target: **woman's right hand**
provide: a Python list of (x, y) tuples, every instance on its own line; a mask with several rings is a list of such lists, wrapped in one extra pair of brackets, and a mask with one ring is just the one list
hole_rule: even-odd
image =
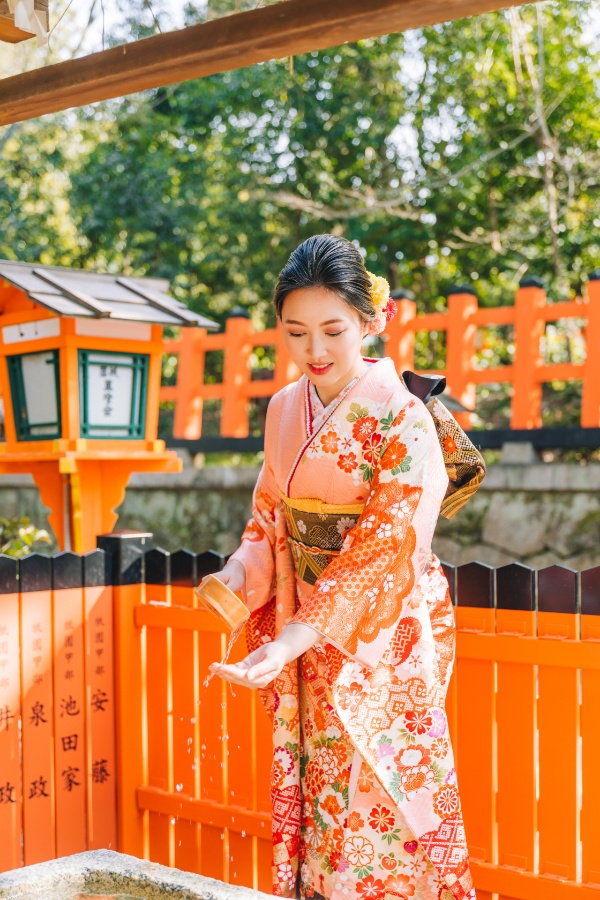
[[(226, 564), (222, 570), (213, 573), (213, 577), (217, 578), (231, 590), (235, 593), (239, 593), (245, 585), (246, 579), (246, 571), (244, 565), (236, 559), (230, 559)], [(206, 577), (201, 580), (198, 586), (202, 585)]]

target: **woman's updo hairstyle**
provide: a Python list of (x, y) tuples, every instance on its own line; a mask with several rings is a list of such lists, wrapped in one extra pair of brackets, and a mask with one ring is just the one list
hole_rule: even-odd
[(376, 310), (372, 301), (372, 284), (360, 254), (356, 247), (347, 239), (329, 234), (319, 234), (306, 239), (293, 251), (286, 265), (280, 273), (274, 295), (274, 303), (277, 315), (281, 320), (284, 301), (289, 293), (302, 288), (322, 287), (336, 293), (343, 299), (367, 322), (372, 322), (376, 317)]

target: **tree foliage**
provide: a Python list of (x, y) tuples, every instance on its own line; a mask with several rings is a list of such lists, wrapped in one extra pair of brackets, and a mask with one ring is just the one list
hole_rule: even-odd
[[(201, 312), (222, 320), (235, 304), (248, 307), (256, 323), (272, 323), (270, 299), (278, 273), (295, 245), (310, 234), (327, 231), (347, 236), (361, 248), (369, 268), (415, 294), (420, 312), (444, 308), (446, 290), (455, 283), (471, 283), (484, 305), (510, 304), (519, 279), (528, 273), (542, 276), (554, 300), (579, 292), (587, 273), (600, 265), (600, 194), (597, 188), (600, 154), (598, 23), (600, 2), (550, 1), (543, 3), (274, 61), (30, 122), (0, 131), (0, 257), (169, 277), (177, 295)], [(161, 5), (150, 19), (146, 2), (127, 3), (128, 19), (112, 41), (146, 36), (160, 25)], [(252, 0), (212, 0), (200, 10), (187, 5), (188, 24), (254, 6)], [(444, 352), (441, 344), (421, 350), (424, 365)], [(507, 356), (504, 335), (492, 353)]]

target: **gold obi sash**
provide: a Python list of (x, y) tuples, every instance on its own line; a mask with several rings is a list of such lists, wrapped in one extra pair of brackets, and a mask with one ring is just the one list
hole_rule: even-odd
[(333, 557), (339, 555), (345, 534), (349, 529), (355, 526), (364, 507), (363, 504), (341, 505), (325, 503), (317, 499), (292, 499), (282, 495), (281, 499), (284, 505), (289, 541), (296, 571), (299, 578), (312, 586)]

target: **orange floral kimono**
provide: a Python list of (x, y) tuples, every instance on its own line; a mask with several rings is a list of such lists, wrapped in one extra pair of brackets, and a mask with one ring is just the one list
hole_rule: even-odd
[(438, 559), (431, 553), (431, 540), (449, 480), (429, 410), (406, 387), (388, 358), (368, 363), (367, 371), (348, 385), (326, 409), (306, 376), (275, 394), (268, 408), (265, 439), (265, 461), (254, 492), (253, 513), (235, 555), (246, 567), (245, 600), (252, 613), (245, 632), (250, 650), (274, 638), (289, 621), (304, 622), (324, 637), (261, 693), (273, 723), (274, 749), (272, 783), (274, 893), (278, 896), (359, 900), (461, 900), (474, 897), (444, 703), (454, 655), (454, 621), (448, 585)]

